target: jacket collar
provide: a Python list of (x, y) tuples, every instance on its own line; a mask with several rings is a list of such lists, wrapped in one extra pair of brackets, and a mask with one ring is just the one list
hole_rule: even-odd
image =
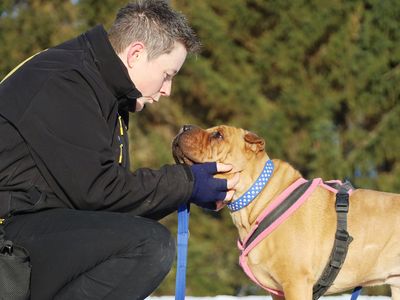
[[(95, 62), (101, 75), (114, 95), (118, 100), (120, 114), (127, 115), (127, 111), (134, 112), (136, 107), (136, 99), (142, 96), (140, 92), (136, 88), (130, 78), (127, 70), (113, 48), (108, 38), (108, 35), (102, 25), (98, 25), (93, 28), (84, 34), (88, 42), (87, 45), (93, 56)], [(127, 126), (127, 117), (123, 116), (124, 120)]]

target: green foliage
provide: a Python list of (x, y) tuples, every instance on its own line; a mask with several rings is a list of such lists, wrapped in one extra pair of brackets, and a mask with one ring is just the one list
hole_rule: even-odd
[[(280, 157), (292, 163), (308, 177), (349, 178), (356, 184), (395, 192), (398, 185), (399, 145), (396, 130), (400, 126), (399, 99), (400, 89), (395, 83), (399, 78), (399, 47), (400, 35), (398, 30), (400, 10), (393, 1), (252, 1), (248, 0), (225, 3), (212, 1), (190, 2), (177, 0), (177, 4), (189, 16), (204, 44), (204, 50), (200, 58), (189, 63), (183, 70), (184, 76), (179, 77), (179, 90), (174, 97), (181, 102), (184, 109), (199, 118), (200, 124), (211, 125), (227, 123), (247, 128), (263, 136), (267, 141), (267, 151), (273, 157)], [(381, 176), (393, 179), (380, 180)], [(192, 86), (184, 81), (194, 81)]]
[(82, 30), (86, 30), (98, 24), (103, 24), (107, 28), (109, 28), (113, 21), (118, 10), (125, 5), (126, 5), (127, 1), (119, 0), (104, 0), (100, 1), (94, 0), (79, 0), (77, 5), (79, 10), (79, 22)]
[(28, 1), (4, 1), (0, 6), (0, 43), (2, 46), (0, 48), (0, 78), (2, 78), (19, 63), (34, 54), (53, 45), (60, 43), (69, 38), (79, 33), (75, 28), (76, 16), (76, 9), (71, 2), (61, 0), (51, 1), (32, 0)]
[[(146, 108), (143, 113), (131, 115), (130, 127), (133, 167), (147, 166), (156, 168), (165, 163), (173, 163), (170, 147), (172, 138), (183, 124), (195, 124), (206, 127), (224, 123), (248, 129), (265, 138), (267, 151), (272, 158), (280, 158), (290, 162), (307, 177), (350, 179), (356, 186), (400, 193), (400, 139), (398, 133), (400, 126), (400, 7), (396, 0), (312, 1), (240, 0), (221, 1), (207, 0), (198, 1), (172, 0), (172, 5), (186, 14), (204, 44), (201, 55), (190, 57), (175, 80), (172, 99), (161, 99), (161, 103)], [(2, 0), (0, 6), (0, 77), (4, 76), (26, 57), (69, 38), (98, 23), (102, 23), (109, 27), (119, 7), (126, 3), (121, 0), (95, 1), (91, 0), (67, 1), (22, 0), (18, 1)], [(227, 212), (209, 214), (195, 207), (192, 210), (188, 278), (188, 295), (232, 294), (251, 283), (237, 266), (236, 231)], [(157, 294), (174, 294), (174, 270), (158, 290)], [(176, 216), (171, 216), (162, 221), (174, 231)]]

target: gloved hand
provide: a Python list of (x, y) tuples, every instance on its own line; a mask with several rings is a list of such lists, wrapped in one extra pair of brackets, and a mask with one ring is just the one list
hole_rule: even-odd
[(216, 201), (221, 200), (225, 200), (228, 188), (227, 187), (227, 179), (221, 179), (215, 178), (212, 176), (218, 173), (217, 168), (217, 164), (214, 162), (208, 162), (210, 163), (195, 164), (190, 167), (194, 178), (194, 185), (190, 201), (191, 202), (201, 207), (208, 209), (215, 210), (216, 208)]

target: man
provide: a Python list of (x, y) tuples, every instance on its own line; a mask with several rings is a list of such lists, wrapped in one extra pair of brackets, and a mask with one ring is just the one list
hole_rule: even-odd
[(179, 205), (190, 201), (203, 207), (215, 207), (216, 201), (232, 198), (238, 177), (228, 181), (213, 178), (214, 173), (229, 171), (231, 166), (212, 163), (193, 165), (167, 165), (158, 170), (142, 168), (130, 173), (127, 141), (128, 111), (140, 111), (147, 104), (159, 101), (160, 97), (170, 95), (172, 80), (183, 64), (188, 52), (195, 52), (199, 47), (199, 42), (183, 16), (173, 10), (162, 0), (139, 1), (121, 8), (108, 35), (101, 25), (65, 43), (37, 54), (4, 79), (0, 86), (0, 216), (4, 219), (6, 237), (29, 250), (32, 264), (31, 299), (143, 299), (155, 289), (170, 270), (175, 254), (175, 243), (167, 229), (155, 221), (176, 210)]

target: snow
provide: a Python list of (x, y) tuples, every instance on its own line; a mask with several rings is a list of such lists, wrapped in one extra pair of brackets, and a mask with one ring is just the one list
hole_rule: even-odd
[[(273, 299), (269, 296), (251, 296), (241, 297), (227, 296), (219, 295), (221, 296), (209, 297), (196, 297), (188, 296), (184, 299), (189, 300), (269, 300)], [(390, 297), (378, 296), (364, 296), (362, 295), (357, 298), (357, 300), (390, 300), (391, 298)], [(321, 299), (332, 300), (350, 300), (351, 296), (350, 294), (343, 294), (345, 295), (337, 296), (328, 296), (320, 298)], [(174, 300), (174, 296), (166, 296), (154, 297), (155, 296), (146, 298), (146, 300)]]

